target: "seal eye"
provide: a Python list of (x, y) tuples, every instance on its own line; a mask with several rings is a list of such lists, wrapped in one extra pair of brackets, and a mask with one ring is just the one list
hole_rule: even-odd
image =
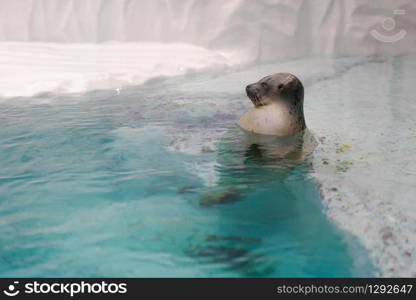
[(262, 82), (261, 85), (265, 90), (266, 88), (267, 90), (268, 86), (266, 82)]
[(278, 87), (279, 91), (280, 90), (282, 89), (284, 85), (283, 84), (279, 84)]

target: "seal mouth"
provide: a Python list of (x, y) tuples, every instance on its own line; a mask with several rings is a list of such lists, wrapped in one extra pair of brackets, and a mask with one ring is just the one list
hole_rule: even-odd
[(263, 106), (265, 105), (261, 100), (261, 96), (260, 96), (256, 93), (252, 94), (248, 94), (249, 99), (251, 100), (255, 107)]
[(248, 97), (254, 105), (256, 107), (266, 105), (261, 100), (261, 96), (259, 92), (260, 92), (258, 88), (253, 84), (251, 84), (246, 87), (247, 98)]

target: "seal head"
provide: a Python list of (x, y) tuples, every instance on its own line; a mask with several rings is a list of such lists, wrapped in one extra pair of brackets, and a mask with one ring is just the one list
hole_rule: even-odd
[(296, 76), (288, 73), (278, 73), (264, 77), (257, 82), (247, 85), (246, 90), (247, 95), (253, 103), (254, 107), (244, 114), (238, 124), (244, 129), (251, 132), (268, 135), (277, 135), (279, 136), (292, 135), (304, 130), (306, 127), (303, 110), (304, 89), (302, 84)]

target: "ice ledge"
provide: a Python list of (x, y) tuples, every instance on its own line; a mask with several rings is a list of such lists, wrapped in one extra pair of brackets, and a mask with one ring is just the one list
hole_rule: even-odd
[(218, 66), (227, 65), (228, 61), (220, 54), (197, 46), (180, 43), (171, 44), (151, 43), (123, 43), (83, 44), (33, 43), (7, 42), (0, 42), (0, 97), (29, 96), (45, 92), (59, 93), (80, 92), (97, 89), (114, 89), (117, 93), (126, 85), (135, 85), (140, 84), (150, 78), (161, 76), (169, 76), (182, 74), (188, 71)]

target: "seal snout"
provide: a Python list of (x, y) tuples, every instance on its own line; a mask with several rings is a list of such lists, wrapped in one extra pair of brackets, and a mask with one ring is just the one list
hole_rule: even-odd
[(246, 92), (249, 97), (253, 95), (254, 95), (255, 91), (253, 87), (253, 84), (250, 84), (246, 86)]
[(261, 102), (259, 98), (260, 93), (260, 89), (255, 85), (257, 84), (250, 84), (246, 86), (246, 93), (255, 106), (261, 105)]

